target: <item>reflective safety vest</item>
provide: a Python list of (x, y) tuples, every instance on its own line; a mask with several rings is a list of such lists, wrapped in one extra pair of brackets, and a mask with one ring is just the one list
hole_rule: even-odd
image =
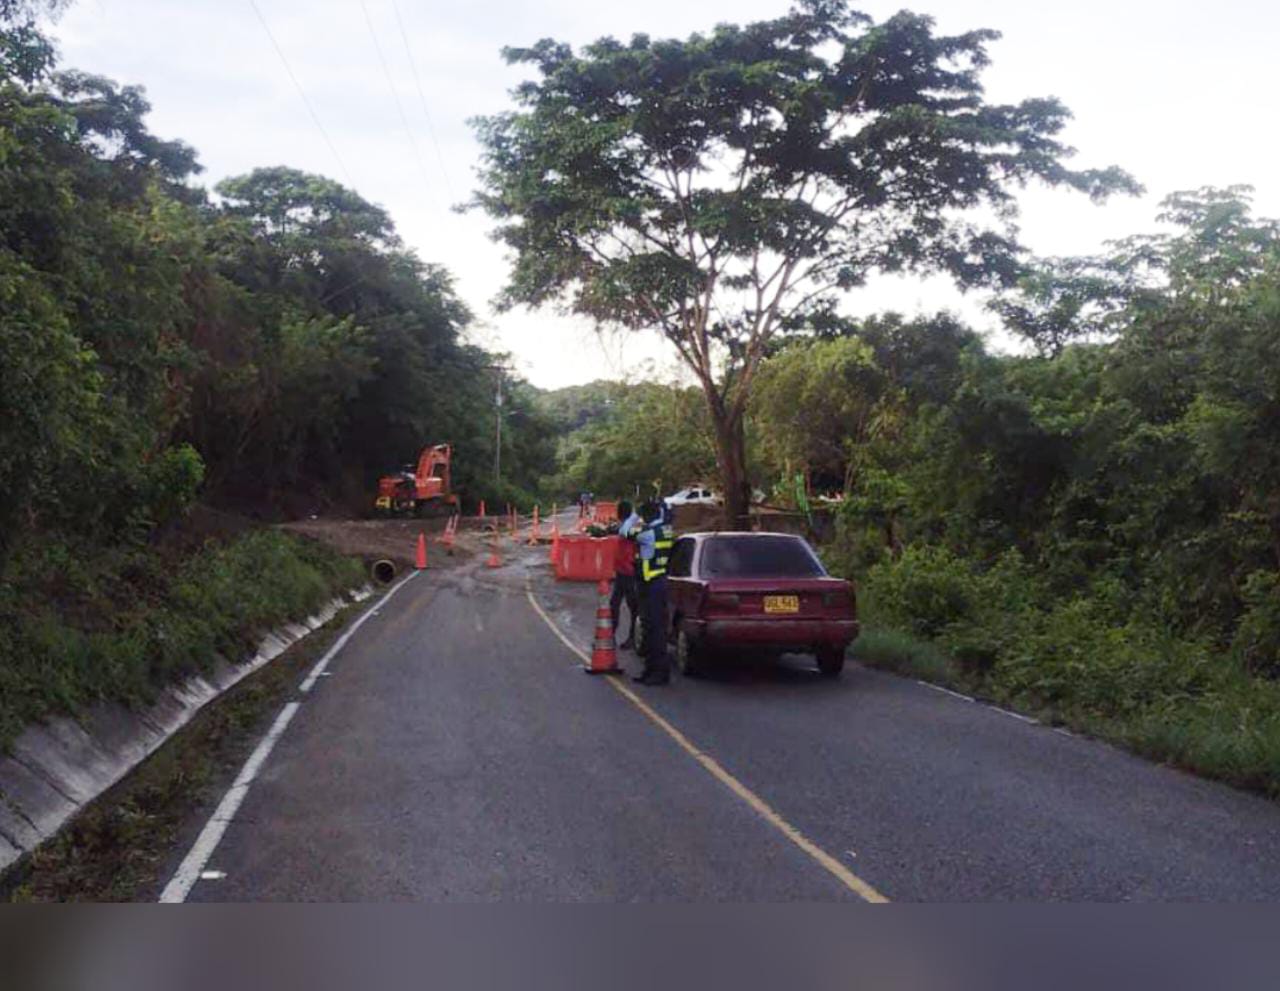
[(654, 522), (645, 526), (641, 532), (652, 531), (655, 536), (653, 557), (646, 559), (641, 557), (639, 561), (641, 579), (647, 582), (666, 575), (671, 551), (675, 540), (674, 529), (668, 522)]

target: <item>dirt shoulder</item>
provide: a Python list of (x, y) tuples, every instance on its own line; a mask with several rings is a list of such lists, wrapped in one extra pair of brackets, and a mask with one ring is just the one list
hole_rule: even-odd
[(479, 551), (482, 535), (479, 521), (472, 518), (462, 519), (451, 549), (442, 542), (447, 521), (443, 519), (361, 519), (317, 518), (281, 524), (280, 529), (316, 540), (329, 546), (343, 555), (361, 558), (368, 564), (381, 559), (391, 560), (400, 568), (410, 567), (414, 562), (417, 538), (420, 533), (427, 537), (428, 565), (433, 568), (449, 568), (470, 558)]

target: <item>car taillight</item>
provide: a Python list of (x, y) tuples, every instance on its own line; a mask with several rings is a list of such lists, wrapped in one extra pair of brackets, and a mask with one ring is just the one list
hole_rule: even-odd
[(728, 611), (736, 611), (740, 605), (740, 599), (739, 595), (731, 593), (711, 593), (707, 599), (707, 605), (709, 609)]
[(852, 587), (833, 591), (827, 591), (822, 594), (823, 606), (829, 608), (847, 605), (852, 605), (853, 600), (853, 596)]

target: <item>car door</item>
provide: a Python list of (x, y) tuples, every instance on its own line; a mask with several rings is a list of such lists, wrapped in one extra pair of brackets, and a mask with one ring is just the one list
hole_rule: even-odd
[(670, 622), (674, 625), (678, 617), (696, 610), (696, 602), (698, 595), (697, 584), (692, 578), (692, 566), (696, 541), (693, 537), (682, 537), (677, 540), (673, 547), (668, 567), (668, 585), (670, 601)]

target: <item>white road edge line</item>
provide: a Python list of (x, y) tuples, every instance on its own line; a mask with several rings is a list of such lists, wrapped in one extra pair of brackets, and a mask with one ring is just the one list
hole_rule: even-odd
[[(986, 708), (1026, 723), (1034, 725), (1040, 725), (1039, 720), (992, 704), (985, 704)], [(939, 685), (916, 678), (918, 684), (948, 695), (971, 703), (976, 702), (975, 698), (956, 692)]]
[(190, 850), (160, 895), (159, 902), (171, 904), (182, 903), (202, 873), (248, 791), (249, 787), (277, 741), (285, 730), (300, 706), (299, 702), (290, 702), (285, 705), (269, 731), (246, 762), (235, 782), (228, 790), (201, 832)]
[(333, 658), (368, 619), (377, 614), (389, 599), (417, 575), (418, 571), (412, 571), (388, 591), (371, 610), (367, 611), (353, 623), (349, 629), (340, 637), (335, 642), (313, 667), (299, 687), (298, 691), (303, 694), (309, 693), (316, 681), (323, 673)]
[(917, 679), (917, 683), (934, 690), (965, 701), (970, 703), (975, 702), (974, 698), (951, 690), (939, 685), (925, 681)]
[(993, 705), (988, 705), (987, 707), (997, 712), (1023, 722), (1035, 725), (1039, 725), (1039, 720), (1022, 714)]
[[(247, 760), (233, 783), (223, 797), (182, 862), (160, 895), (159, 903), (182, 903), (200, 878), (260, 769), (302, 703), (296, 701), (287, 703), (267, 733)], [(419, 572), (412, 571), (385, 594), (373, 608), (367, 611), (339, 638), (316, 664), (299, 687), (299, 693), (308, 693), (330, 662), (366, 620), (377, 613), (382, 606)]]

